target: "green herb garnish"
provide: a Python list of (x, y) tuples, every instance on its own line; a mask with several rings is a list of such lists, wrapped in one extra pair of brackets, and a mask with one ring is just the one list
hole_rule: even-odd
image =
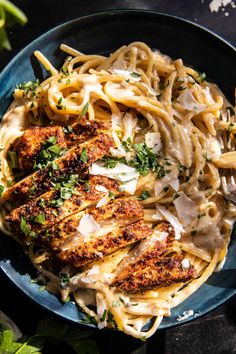
[(0, 197), (2, 195), (5, 188), (3, 185), (0, 185)]
[(144, 200), (150, 197), (151, 196), (149, 192), (147, 191), (143, 191), (139, 197), (138, 196), (138, 200)]
[(32, 232), (30, 228), (27, 224), (26, 219), (24, 216), (21, 216), (20, 226), (20, 230), (27, 236), (35, 237), (36, 235), (36, 234), (33, 230)]
[(11, 50), (11, 46), (6, 29), (7, 28), (11, 27), (17, 23), (21, 25), (25, 25), (28, 20), (24, 13), (17, 7), (11, 2), (7, 0), (1, 0), (0, 3), (0, 50), (4, 49), (9, 50)]
[(132, 78), (137, 78), (135, 79), (140, 78), (141, 75), (139, 73), (135, 72), (131, 72), (130, 75)]
[(38, 214), (34, 219), (34, 223), (35, 222), (39, 224), (43, 224), (42, 225), (44, 224), (46, 220), (45, 219), (45, 214), (43, 213)]
[(89, 103), (87, 102), (84, 106), (82, 111), (80, 115), (80, 118), (82, 118), (87, 114), (89, 107)]
[(11, 169), (19, 167), (18, 166), (18, 161), (16, 152), (12, 151), (8, 151), (7, 156), (8, 163)]
[(80, 156), (80, 160), (85, 163), (88, 161), (87, 152), (85, 148), (83, 148)]

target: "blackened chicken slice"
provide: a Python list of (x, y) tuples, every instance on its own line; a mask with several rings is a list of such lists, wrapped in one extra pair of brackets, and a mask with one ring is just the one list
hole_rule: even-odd
[[(29, 243), (45, 229), (50, 227), (56, 223), (74, 213), (76, 213), (96, 203), (97, 203), (109, 193), (110, 193), (114, 196), (120, 195), (118, 182), (103, 176), (90, 176), (86, 183), (82, 182), (70, 189), (63, 187), (56, 190), (52, 190), (15, 209), (5, 217), (11, 231), (18, 237), (21, 242)], [(26, 227), (22, 228), (22, 219)], [(34, 238), (31, 237), (33, 231)]]
[[(102, 236), (111, 231), (116, 231), (126, 225), (139, 220), (143, 218), (143, 206), (136, 200), (130, 199), (126, 197), (119, 198), (112, 200), (107, 204), (101, 207), (92, 207), (87, 209), (83, 212), (76, 213), (64, 219), (43, 232), (39, 236), (38, 241), (45, 243), (53, 250), (62, 250), (71, 249), (79, 244), (84, 243), (86, 239), (94, 239)], [(91, 231), (91, 227), (95, 227), (95, 229)]]
[(83, 174), (90, 165), (104, 156), (109, 155), (111, 147), (114, 147), (114, 141), (110, 135), (102, 133), (90, 140), (85, 142), (79, 146), (74, 146), (63, 155), (55, 160), (54, 167), (50, 164), (46, 167), (28, 176), (5, 191), (0, 199), (1, 203), (6, 202), (15, 202), (16, 205), (21, 205), (25, 203), (29, 200), (35, 198), (49, 190), (53, 189), (54, 185), (68, 175), (77, 174)]
[(112, 285), (123, 291), (130, 293), (141, 293), (147, 290), (155, 289), (160, 286), (167, 286), (173, 283), (186, 282), (196, 277), (196, 271), (190, 263), (188, 267), (184, 267), (182, 262), (184, 258), (183, 253), (177, 251), (172, 247), (174, 238), (174, 232), (172, 227), (167, 222), (163, 222), (157, 226), (157, 227), (153, 234), (138, 245), (128, 254), (127, 259), (124, 259), (118, 269), (118, 273)]
[(126, 246), (134, 243), (140, 240), (149, 236), (153, 231), (142, 221), (138, 221), (138, 222), (128, 225), (122, 228), (117, 227), (111, 232), (103, 236), (98, 237), (90, 240), (90, 241), (79, 244), (74, 248), (59, 252), (57, 255), (60, 261), (65, 262), (63, 263), (71, 264), (76, 267), (80, 267), (88, 263), (101, 259), (105, 256), (110, 254)]
[(28, 174), (32, 172), (35, 164), (40, 160), (40, 156), (45, 149), (51, 145), (55, 144), (62, 148), (68, 148), (80, 144), (106, 130), (109, 128), (108, 123), (99, 122), (82, 118), (80, 121), (70, 126), (53, 125), (41, 127), (35, 126), (30, 127), (24, 131), (24, 133), (14, 141), (10, 149), (12, 151), (16, 153), (18, 169), (21, 170)]
[(55, 126), (38, 127), (38, 126), (28, 128), (23, 134), (14, 141), (10, 149), (10, 150), (15, 152), (17, 157), (17, 161), (18, 169), (29, 173), (33, 171), (33, 167), (39, 155), (46, 143), (50, 141), (50, 139), (61, 148), (66, 148), (65, 134), (64, 134), (62, 126), (55, 125)]

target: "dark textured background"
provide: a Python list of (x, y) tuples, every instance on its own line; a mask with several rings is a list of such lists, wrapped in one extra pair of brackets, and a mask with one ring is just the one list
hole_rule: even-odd
[[(10, 30), (9, 37), (13, 48), (11, 52), (4, 51), (0, 53), (0, 71), (4, 68), (11, 58), (34, 39), (49, 29), (64, 22), (82, 15), (99, 11), (113, 9), (148, 9), (179, 16), (198, 23), (218, 34), (236, 47), (236, 9), (230, 5), (212, 14), (209, 9), (210, 1), (202, 0), (117, 0), (40, 0), (13, 0), (13, 2), (25, 12), (29, 19), (28, 24), (24, 27), (15, 27)], [(145, 343), (126, 336), (121, 333), (114, 333), (103, 331), (95, 331), (94, 335), (99, 345), (102, 354), (163, 354), (227, 354), (236, 353), (236, 296), (218, 308), (197, 320), (166, 330), (160, 330), (150, 339)], [(35, 304), (24, 295), (0, 273), (0, 298), (1, 302), (0, 309), (10, 316), (18, 325), (24, 334), (34, 332), (38, 320), (47, 315), (47, 311)], [(53, 347), (46, 351), (51, 354), (69, 354), (68, 348), (53, 349)], [(230, 16), (225, 16), (226, 11)]]

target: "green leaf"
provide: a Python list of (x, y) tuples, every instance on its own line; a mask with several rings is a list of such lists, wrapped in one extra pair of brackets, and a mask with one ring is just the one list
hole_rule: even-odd
[(7, 156), (8, 162), (10, 167), (13, 168), (17, 168), (18, 164), (18, 162), (17, 155), (15, 151), (8, 151)]
[(141, 75), (140, 74), (136, 72), (132, 72), (131, 74), (130, 72), (130, 76), (134, 78), (140, 78)]
[(21, 216), (20, 226), (20, 230), (26, 235), (28, 235), (30, 231), (30, 229), (28, 225), (27, 226), (26, 218), (23, 216)]
[(61, 150), (60, 146), (56, 144), (54, 145), (50, 146), (47, 148), (51, 153), (52, 151), (55, 155), (59, 155)]
[(150, 197), (150, 193), (147, 191), (142, 191), (141, 195), (138, 197), (138, 200), (144, 200)]
[(83, 118), (86, 114), (88, 111), (89, 107), (89, 103), (87, 102), (84, 106), (82, 111), (80, 115), (80, 118)]
[(35, 222), (39, 224), (42, 224), (42, 226), (45, 222), (45, 214), (43, 213), (38, 214), (34, 219), (34, 223)]
[(85, 163), (87, 162), (88, 158), (87, 157), (87, 153), (85, 148), (83, 148), (81, 153), (80, 160)]
[(7, 354), (42, 354), (41, 350), (43, 347), (42, 343), (42, 339), (34, 336), (29, 338), (25, 337), (24, 337), (17, 341), (13, 332), (9, 329), (5, 330), (1, 330), (0, 333), (0, 353)]
[(5, 188), (3, 185), (0, 185), (0, 196), (1, 196)]
[(26, 24), (26, 23), (28, 20), (25, 14), (17, 7), (11, 2), (7, 0), (1, 0), (0, 2), (1, 6), (5, 9), (6, 12), (10, 14), (14, 17), (15, 21), (22, 25)]

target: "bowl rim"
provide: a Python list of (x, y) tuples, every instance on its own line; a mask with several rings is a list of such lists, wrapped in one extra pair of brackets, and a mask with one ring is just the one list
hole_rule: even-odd
[(19, 56), (31, 46), (37, 43), (38, 40), (44, 38), (55, 31), (69, 25), (72, 25), (78, 21), (93, 17), (98, 17), (104, 15), (133, 14), (141, 14), (141, 13), (161, 16), (168, 19), (173, 19), (192, 26), (212, 36), (223, 44), (227, 45), (229, 47), (236, 53), (236, 44), (235, 46), (227, 40), (220, 35), (204, 26), (194, 22), (194, 21), (186, 19), (180, 16), (170, 14), (153, 10), (143, 9), (136, 8), (138, 9), (116, 8), (118, 9), (95, 11), (97, 12), (90, 12), (85, 14), (69, 20), (57, 25), (52, 27), (45, 32), (44, 32), (26, 45), (13, 57), (3, 69), (0, 74), (0, 82), (3, 75), (4, 76), (10, 66), (14, 64), (18, 59)]
[[(236, 47), (231, 43), (220, 35), (209, 29), (191, 20), (186, 19), (180, 16), (174, 15), (153, 10), (144, 9), (138, 8), (134, 9), (122, 8), (116, 8), (87, 13), (72, 19), (68, 20), (50, 28), (38, 36), (26, 45), (20, 50), (15, 55), (2, 70), (0, 74), (0, 82), (12, 65), (16, 63), (20, 57), (26, 51), (32, 46), (36, 44), (38, 40), (42, 40), (53, 33), (70, 25), (72, 26), (78, 22), (81, 21), (92, 18), (98, 18), (105, 15), (118, 15), (125, 14), (130, 15), (141, 14), (154, 15), (160, 16), (168, 20), (174, 20), (192, 27), (199, 30), (203, 33), (207, 34), (214, 38), (219, 42), (232, 50), (236, 55)], [(16, 280), (11, 278), (6, 269), (3, 269), (3, 261), (0, 260), (0, 271), (5, 274), (10, 281), (12, 283), (31, 301), (39, 305), (44, 309), (68, 321), (76, 322), (76, 321), (64, 315), (58, 310), (51, 310), (50, 307), (36, 300), (28, 290), (20, 287)], [(228, 294), (219, 300), (218, 300), (210, 306), (208, 306), (206, 310), (195, 316), (178, 322), (167, 324), (164, 327), (160, 326), (157, 330), (161, 330), (178, 326), (198, 318), (209, 313), (236, 295), (236, 287), (232, 292)], [(82, 326), (95, 328), (98, 328), (91, 324), (85, 324), (78, 320), (77, 323)], [(105, 328), (105, 330), (112, 330), (109, 328)]]

